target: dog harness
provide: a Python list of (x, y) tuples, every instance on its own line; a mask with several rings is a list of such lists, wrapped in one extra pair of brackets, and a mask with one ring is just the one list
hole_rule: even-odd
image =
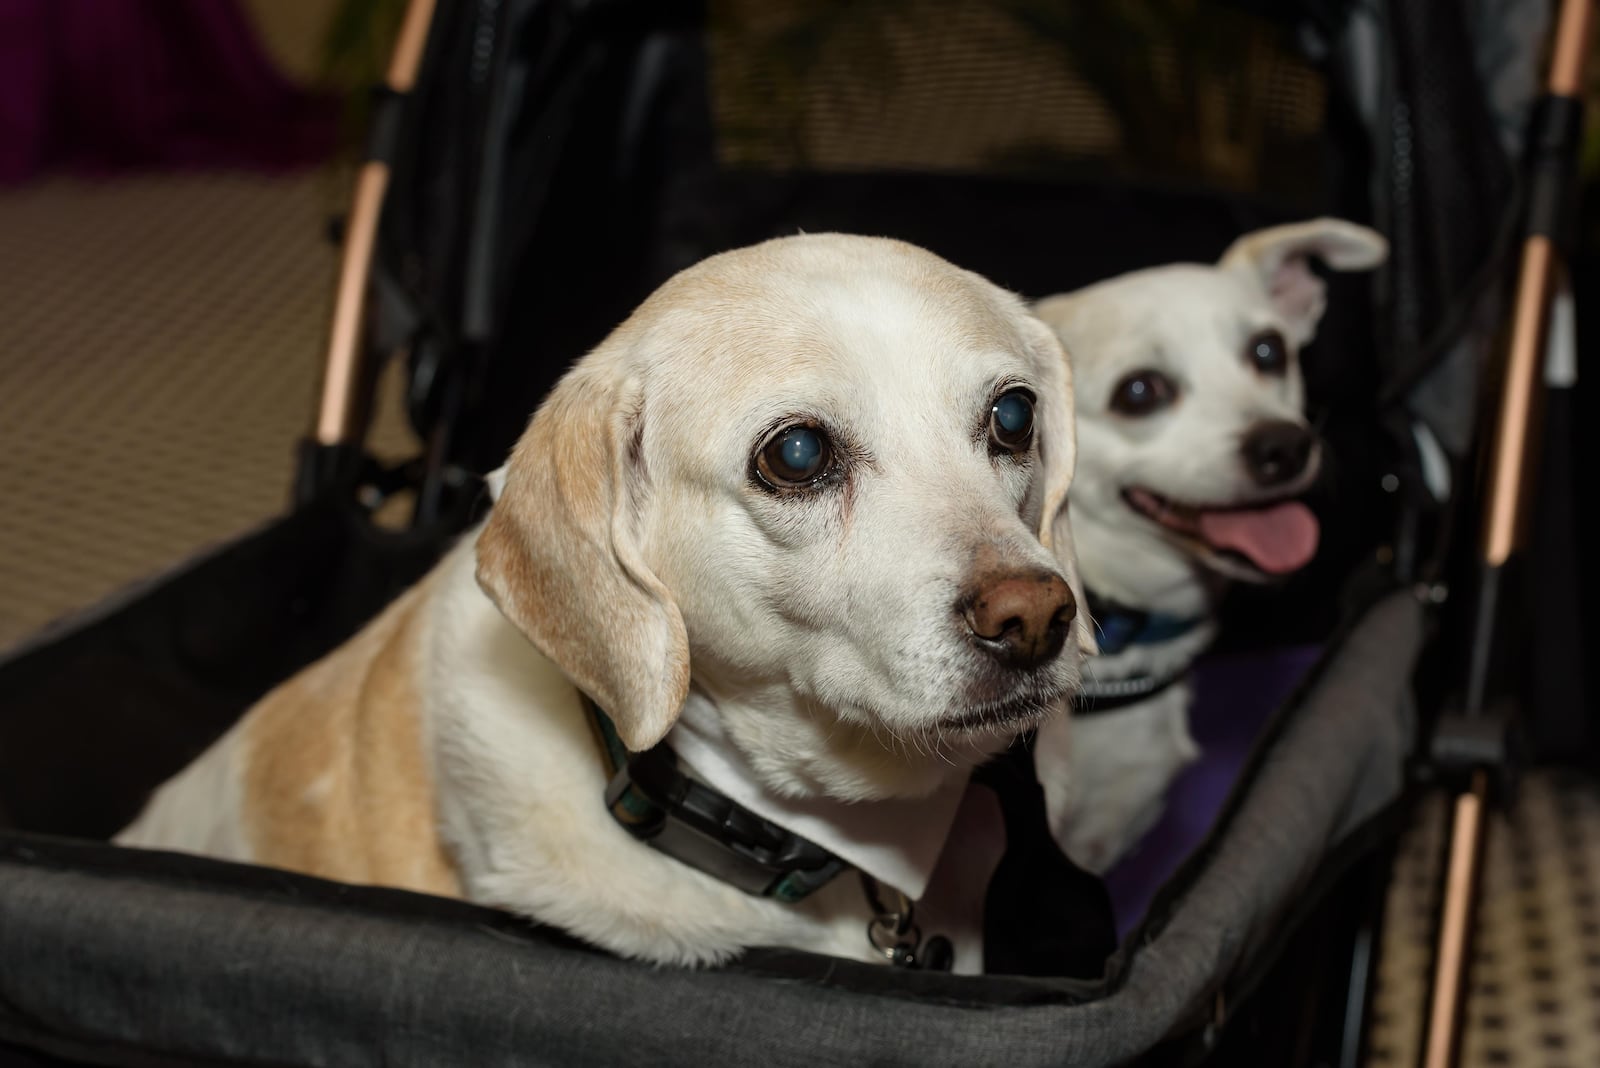
[[(1096, 628), (1097, 641), (1102, 654), (1114, 655), (1134, 646), (1161, 644), (1186, 635), (1204, 622), (1204, 617), (1184, 618), (1134, 609), (1086, 591), (1089, 609)], [(1112, 680), (1086, 680), (1073, 703), (1074, 714), (1081, 716), (1107, 713), (1147, 700), (1180, 681), (1189, 672), (1187, 664), (1167, 673), (1138, 675)]]
[(1096, 627), (1098, 644), (1102, 654), (1117, 654), (1132, 646), (1158, 644), (1173, 640), (1192, 631), (1205, 621), (1205, 617), (1180, 617), (1138, 610), (1086, 591), (1089, 610)]

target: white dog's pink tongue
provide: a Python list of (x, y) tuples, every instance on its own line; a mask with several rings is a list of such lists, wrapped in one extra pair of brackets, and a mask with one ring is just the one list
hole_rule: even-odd
[(1285, 502), (1264, 508), (1200, 512), (1198, 519), (1198, 532), (1212, 547), (1236, 551), (1249, 558), (1262, 571), (1272, 574), (1286, 574), (1304, 566), (1315, 553), (1319, 538), (1319, 524), (1310, 510), (1298, 502)]

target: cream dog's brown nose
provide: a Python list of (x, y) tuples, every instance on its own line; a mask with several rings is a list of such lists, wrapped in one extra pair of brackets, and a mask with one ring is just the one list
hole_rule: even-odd
[(976, 582), (961, 602), (961, 611), (977, 643), (1009, 667), (1032, 668), (1049, 661), (1060, 653), (1076, 613), (1076, 600), (1064, 579), (1052, 572), (1040, 572), (991, 576)]

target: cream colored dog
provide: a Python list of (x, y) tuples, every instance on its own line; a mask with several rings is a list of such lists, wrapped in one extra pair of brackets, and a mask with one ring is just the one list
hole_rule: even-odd
[(1071, 588), (1076, 586), (1063, 504), (1075, 461), (1071, 382), (1058, 339), (1012, 295), (915, 247), (882, 239), (818, 234), (782, 239), (711, 258), (671, 279), (559, 382), (512, 453), (491, 517), (355, 639), (270, 694), (207, 753), (163, 788), (120, 840), (473, 899), (515, 910), (621, 954), (659, 962), (714, 962), (761, 943), (881, 961), (863, 934), (870, 913), (857, 878), (838, 878), (797, 905), (745, 893), (641, 843), (606, 808), (607, 769), (580, 691), (609, 713), (628, 749), (639, 752), (688, 728), (719, 737), (757, 790), (822, 822), (963, 788), (970, 768), (1064, 706), (1092, 640)]
[(1041, 729), (1034, 754), (1053, 832), (1067, 854), (1090, 871), (1105, 871), (1156, 821), (1170, 781), (1198, 754), (1188, 728), (1188, 666), (1216, 634), (1212, 611), (1230, 581), (1265, 582), (1308, 563), (1318, 546), (1318, 522), (1297, 498), (1316, 479), (1321, 448), (1306, 419), (1298, 351), (1313, 338), (1326, 304), (1324, 285), (1308, 266), (1314, 257), (1336, 270), (1368, 270), (1383, 262), (1387, 243), (1374, 231), (1341, 220), (1320, 219), (1256, 231), (1237, 240), (1215, 265), (1177, 264), (1138, 271), (1039, 302), (1035, 310), (1060, 335), (1074, 362), (1082, 463), (1073, 494), (1075, 547), (1100, 627), (1121, 630), (1089, 667), (1089, 692), (1114, 696), (1121, 707)]

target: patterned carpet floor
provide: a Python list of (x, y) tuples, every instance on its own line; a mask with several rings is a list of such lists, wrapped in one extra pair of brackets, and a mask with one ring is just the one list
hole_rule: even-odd
[[(1600, 1063), (1600, 792), (1593, 778), (1562, 772), (1540, 772), (1523, 780), (1513, 809), (1491, 820), (1483, 874), (1482, 897), (1474, 941), (1462, 1064), (1467, 1068), (1512, 1065), (1534, 1068), (1592, 1068)], [(1445, 798), (1433, 797), (1424, 802), (1403, 841), (1389, 894), (1368, 1065), (1410, 1068), (1416, 1064), (1422, 1029), (1420, 1009), (1427, 987), (1447, 820)]]
[[(323, 174), (287, 178), (163, 177), (95, 184), (61, 179), (0, 196), (0, 500), (0, 650), (46, 624), (261, 522), (285, 508), (296, 440), (310, 427), (336, 257), (324, 239), (328, 215), (342, 206), (343, 188)], [(1600, 1062), (1600, 798), (1593, 780), (1543, 773), (1526, 780), (1518, 808), (1492, 826), (1470, 998), (1465, 1064), (1592, 1068)], [(1428, 963), (1444, 808), (1427, 803), (1406, 836), (1389, 901), (1369, 1065), (1415, 1065)], [(373, 443), (380, 454), (397, 456), (415, 447), (398, 416), (398, 380), (384, 382)]]
[[(60, 615), (88, 605), (122, 584), (150, 574), (279, 513), (287, 504), (296, 442), (311, 426), (336, 258), (323, 235), (344, 191), (324, 174), (288, 178), (164, 177), (101, 183), (53, 181), (0, 195), (0, 498), (0, 650)], [(391, 403), (376, 435), (386, 450), (404, 449), (406, 433)]]

